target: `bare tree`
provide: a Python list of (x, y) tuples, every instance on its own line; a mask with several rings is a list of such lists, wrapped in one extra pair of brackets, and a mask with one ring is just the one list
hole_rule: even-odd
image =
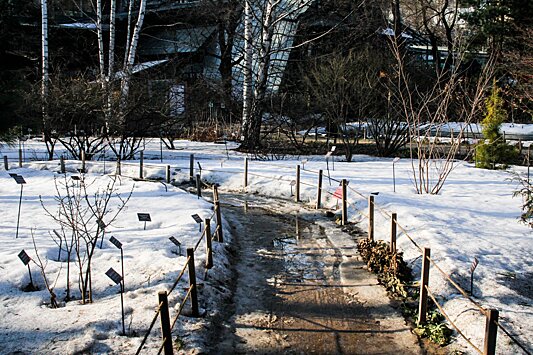
[(375, 57), (375, 52), (360, 47), (357, 51), (351, 51), (347, 54), (332, 54), (318, 61), (305, 78), (306, 85), (316, 105), (325, 115), (329, 132), (334, 132), (335, 140), (339, 139), (342, 144), (347, 161), (351, 161), (358, 138), (357, 128), (348, 124), (355, 118), (365, 117), (370, 114), (371, 106), (377, 104), (371, 99), (376, 97), (375, 91), (379, 89), (379, 62), (369, 60)]
[[(115, 185), (117, 180), (117, 176), (109, 176), (109, 181), (104, 188), (92, 189), (91, 185), (96, 183), (96, 180), (89, 184), (86, 177), (83, 173), (79, 182), (72, 181), (65, 174), (62, 181), (55, 180), (57, 211), (53, 212), (45, 205), (41, 197), (41, 204), (48, 215), (64, 230), (72, 232), (72, 242), (76, 258), (79, 280), (79, 286), (82, 303), (93, 303), (92, 282), (92, 262), (99, 239), (104, 231), (105, 226), (112, 224), (125, 207), (131, 196), (133, 189), (124, 198), (119, 194)], [(114, 199), (119, 200), (114, 204)]]
[[(448, 71), (437, 71), (430, 75), (426, 75), (424, 80), (417, 79), (415, 73), (420, 71), (419, 65), (407, 51), (401, 48), (401, 39), (397, 36), (391, 37), (390, 44), (396, 63), (389, 78), (393, 99), (400, 109), (400, 113), (409, 130), (409, 143), (413, 185), (418, 193), (439, 194), (446, 180), (456, 165), (455, 158), (459, 150), (469, 124), (478, 118), (483, 109), (484, 99), (493, 77), (494, 59), (490, 57), (479, 73), (473, 74), (468, 73), (466, 44), (463, 37), (458, 32), (453, 41), (453, 60)], [(436, 140), (432, 140), (431, 134), (438, 133), (450, 120), (450, 116), (455, 121), (462, 123), (455, 133), (455, 138), (445, 147), (439, 145)]]

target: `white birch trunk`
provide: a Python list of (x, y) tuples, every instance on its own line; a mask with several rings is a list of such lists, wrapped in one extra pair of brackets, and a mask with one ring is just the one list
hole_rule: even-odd
[[(42, 22), (42, 71), (42, 82), (41, 93), (44, 104), (48, 95), (49, 75), (49, 64), (48, 41), (48, 23), (47, 4), (47, 0), (41, 0)], [(46, 109), (43, 103), (43, 119)]]
[(129, 92), (129, 88), (131, 76), (131, 71), (135, 60), (136, 52), (140, 34), (144, 19), (146, 6), (146, 0), (141, 0), (139, 7), (139, 12), (136, 24), (134, 30), (132, 34), (130, 43), (126, 43), (128, 50), (128, 57), (124, 69), (124, 76), (122, 80), (121, 87), (121, 112), (125, 109), (127, 103)]
[(108, 80), (112, 80), (114, 75), (115, 55), (115, 36), (116, 30), (115, 26), (116, 20), (116, 0), (111, 0), (110, 4), (109, 37), (109, 41), (108, 64)]
[(244, 140), (248, 134), (248, 130), (250, 122), (250, 117), (252, 102), (252, 35), (252, 22), (251, 24), (252, 17), (250, 1), (246, 0), (245, 2), (244, 35), (244, 67), (243, 74), (244, 78), (243, 85), (243, 112), (242, 116), (241, 139)]
[(133, 6), (134, 0), (128, 0), (128, 15), (127, 20), (126, 43), (125, 49), (124, 62), (123, 66), (126, 67), (128, 58), (129, 56), (129, 46), (131, 35), (131, 26), (133, 11)]
[(115, 54), (115, 37), (116, 29), (115, 25), (116, 19), (116, 0), (111, 0), (110, 7), (109, 30), (109, 39), (108, 62), (108, 66), (107, 77), (105, 82), (104, 93), (106, 95), (105, 122), (105, 126), (106, 134), (109, 134), (109, 124), (111, 119), (112, 105), (112, 82), (114, 78)]
[(43, 137), (47, 148), (49, 161), (53, 159), (54, 149), (55, 143), (51, 136), (51, 129), (49, 120), (48, 109), (49, 81), (49, 62), (48, 39), (48, 19), (47, 0), (41, 0), (41, 13), (42, 19), (41, 34), (42, 56), (42, 75), (41, 92), (42, 108)]
[(260, 101), (264, 95), (268, 78), (272, 43), (273, 29), (272, 19), (274, 8), (271, 0), (268, 0), (267, 5), (264, 11), (261, 40), (261, 45), (259, 51), (257, 82), (254, 92), (254, 96)]
[(96, 25), (98, 45), (98, 50), (99, 72), (99, 80), (101, 85), (105, 88), (105, 66), (104, 45), (102, 25), (102, 0), (96, 0)]

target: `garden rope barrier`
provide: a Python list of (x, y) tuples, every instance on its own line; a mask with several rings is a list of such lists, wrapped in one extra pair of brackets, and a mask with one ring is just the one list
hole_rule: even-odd
[(191, 288), (190, 286), (185, 296), (180, 304), (179, 309), (178, 307), (177, 313), (171, 325), (171, 330), (173, 329), (184, 307), (187, 300), (190, 296), (193, 286)]
[(467, 337), (463, 333), (455, 324), (450, 318), (439, 304), (428, 286), (425, 287), (428, 293), (428, 295), (432, 300), (441, 313), (448, 321), (453, 328), (467, 341), (469, 345), (473, 347), (478, 353), (483, 354), (483, 353), (478, 347), (473, 344), (471, 340)]
[(161, 301), (158, 306), (155, 314), (145, 335), (142, 340), (140, 345), (137, 350), (135, 354), (138, 355), (139, 355), (148, 337), (152, 330), (159, 315), (163, 303)]
[(451, 283), (462, 295), (478, 308), (479, 311), (485, 316), (487, 316), (487, 312), (485, 308), (484, 308), (477, 302), (470, 297), (463, 288), (462, 288), (454, 281), (451, 278), (448, 274), (443, 271), (433, 259), (429, 257), (428, 259), (433, 266), (437, 268), (437, 269), (447, 281)]
[(181, 271), (177, 278), (170, 289), (167, 295), (168, 296), (173, 292), (177, 285), (187, 269), (188, 264), (190, 260), (190, 257), (187, 257), (184, 266)]
[(200, 244), (203, 239), (204, 235), (205, 235), (206, 229), (204, 228), (199, 239), (198, 240), (194, 248), (194, 251), (196, 251)]
[(518, 346), (528, 355), (532, 355), (532, 353), (528, 350), (525, 347), (525, 346), (520, 343), (514, 336), (510, 334), (506, 328), (501, 325), (499, 321), (496, 321), (496, 325), (515, 343)]

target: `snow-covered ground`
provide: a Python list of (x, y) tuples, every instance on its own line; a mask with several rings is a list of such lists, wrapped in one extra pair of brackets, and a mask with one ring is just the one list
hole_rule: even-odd
[[(517, 187), (508, 172), (476, 169), (470, 164), (459, 162), (439, 195), (417, 195), (412, 185), (411, 162), (403, 159), (396, 163), (396, 193), (393, 192), (392, 160), (357, 155), (353, 163), (335, 162), (329, 162), (331, 178), (349, 180), (350, 219), (366, 227), (366, 196), (379, 191), (375, 203), (385, 211), (398, 213), (398, 222), (421, 247), (431, 247), (432, 260), (465, 289), (469, 290), (469, 268), (475, 256), (480, 260), (475, 274), (474, 297), (483, 307), (500, 309), (500, 322), (529, 349), (533, 349), (532, 275), (533, 232), (518, 222), (522, 200), (511, 196)], [(139, 344), (140, 337), (120, 337), (120, 299), (118, 290), (104, 273), (109, 267), (119, 268), (119, 251), (106, 241), (102, 250), (97, 250), (94, 275), (95, 304), (81, 306), (75, 301), (53, 311), (44, 304), (48, 299), (45, 291), (25, 293), (20, 289), (28, 283), (27, 270), (16, 256), (23, 247), (33, 258), (34, 254), (30, 233), (33, 229), (40, 253), (49, 258), (47, 270), (52, 277), (61, 271), (56, 287), (59, 298), (64, 288), (64, 265), (52, 260), (58, 248), (48, 236), (54, 224), (45, 214), (39, 200), (41, 194), (45, 205), (54, 205), (54, 172), (59, 168), (56, 162), (25, 163), (24, 168), (11, 171), (23, 175), (28, 183), (24, 186), (19, 240), (14, 237), (20, 188), (6, 172), (0, 170), (0, 239), (4, 247), (0, 249), (0, 314), (3, 320), (0, 330), (0, 351), (53, 352), (73, 352), (92, 345), (99, 352), (133, 352)], [(198, 227), (189, 215), (196, 213), (208, 218), (212, 212), (210, 204), (170, 186), (167, 191), (162, 183), (144, 182), (121, 178), (121, 192), (133, 190), (132, 198), (117, 222), (108, 229), (108, 235), (113, 235), (123, 243), (126, 260), (126, 300), (128, 328), (142, 335), (154, 314), (157, 290), (168, 289), (186, 259), (174, 253), (168, 237), (173, 235), (190, 247), (199, 236)], [(248, 187), (243, 188), (243, 156), (233, 151), (234, 146), (177, 141), (178, 151), (163, 151), (164, 162), (160, 162), (159, 140), (147, 142), (145, 158), (145, 178), (164, 177), (165, 165), (171, 165), (172, 178), (178, 181), (188, 179), (189, 154), (193, 152), (202, 169), (202, 179), (220, 184), (222, 190), (247, 192), (289, 198), (298, 160), (291, 157), (281, 161), (249, 161)], [(430, 288), (456, 325), (479, 348), (483, 347), (485, 320), (475, 306), (461, 295), (432, 266)], [(216, 297), (224, 297), (223, 281), (229, 276), (223, 266), (226, 258), (222, 244), (217, 246), (216, 267), (205, 282), (204, 295), (210, 300), (208, 312), (216, 312)], [(302, 201), (312, 207), (316, 198), (317, 169), (326, 170), (325, 157), (308, 157), (302, 175)], [(417, 274), (420, 269), (420, 252), (403, 233), (399, 232), (398, 245)], [(88, 179), (96, 179), (96, 187), (110, 180), (103, 173), (103, 162), (88, 162)], [(390, 231), (389, 217), (376, 211), (376, 237), (388, 240)], [(498, 354), (521, 353), (500, 330), (498, 337)], [(187, 335), (201, 326), (202, 321), (184, 318), (178, 325), (178, 334)], [(26, 156), (42, 157), (43, 145), (33, 140), (25, 143)], [(143, 231), (143, 224), (137, 221), (136, 212), (150, 212), (153, 221)], [(139, 166), (133, 162), (122, 168), (124, 174), (133, 177), (138, 176)], [(327, 192), (323, 199), (325, 207), (334, 208), (337, 201)], [(339, 184), (325, 177), (323, 186), (331, 193)], [(16, 158), (16, 148), (3, 147), (0, 154)], [(459, 347), (468, 353), (476, 352), (458, 336)], [(79, 162), (67, 161), (70, 172), (80, 167)], [(110, 173), (115, 167), (108, 161), (105, 172)], [(196, 258), (203, 261), (203, 247)], [(34, 280), (41, 280), (34, 267)], [(525, 173), (524, 168), (515, 167), (515, 171)], [(195, 339), (195, 346), (201, 346), (201, 339)], [(154, 336), (150, 347), (156, 347)]]

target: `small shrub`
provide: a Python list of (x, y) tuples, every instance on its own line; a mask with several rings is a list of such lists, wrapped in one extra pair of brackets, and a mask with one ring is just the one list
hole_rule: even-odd
[(371, 241), (367, 239), (359, 240), (358, 247), (362, 257), (366, 263), (369, 270), (378, 274), (378, 281), (385, 286), (387, 290), (395, 297), (408, 298), (408, 293), (405, 284), (411, 280), (411, 272), (404, 260), (402, 252), (391, 253), (387, 243), (380, 241)]
[[(411, 318), (415, 324), (417, 317), (417, 306), (419, 295), (417, 288), (410, 288), (406, 285), (412, 278), (410, 269), (403, 259), (402, 252), (390, 253), (389, 244), (382, 241), (371, 241), (368, 239), (361, 239), (358, 244), (358, 248), (363, 259), (367, 265), (368, 269), (378, 275), (378, 281), (385, 286), (388, 292), (402, 301), (402, 312), (406, 318)], [(432, 310), (428, 312), (426, 324), (416, 327), (415, 331), (421, 338), (426, 338), (435, 343), (442, 346), (450, 342), (452, 331), (444, 322), (444, 317), (436, 310)]]
[(427, 321), (424, 325), (419, 325), (415, 330), (416, 334), (423, 338), (427, 338), (434, 343), (442, 346), (446, 345), (450, 342), (452, 331), (444, 322), (445, 318), (437, 310), (433, 310), (428, 312)]

